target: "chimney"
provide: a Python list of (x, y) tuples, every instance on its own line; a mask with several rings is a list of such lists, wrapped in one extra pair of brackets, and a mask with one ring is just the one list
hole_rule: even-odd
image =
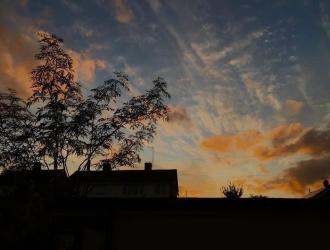
[(147, 172), (152, 171), (152, 163), (150, 162), (146, 162), (145, 165), (145, 171), (149, 171)]
[(324, 180), (323, 183), (325, 189), (330, 189), (329, 181), (328, 180)]
[(42, 164), (39, 162), (35, 162), (32, 167), (32, 169), (34, 172), (38, 172), (42, 170), (41, 169)]
[(107, 160), (103, 160), (102, 163), (102, 169), (105, 173), (106, 172), (113, 170), (111, 169), (111, 165), (109, 161)]

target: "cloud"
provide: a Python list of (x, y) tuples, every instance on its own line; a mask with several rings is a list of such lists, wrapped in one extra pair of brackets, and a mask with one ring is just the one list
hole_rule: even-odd
[(107, 67), (107, 62), (103, 60), (95, 58), (92, 57), (89, 53), (85, 51), (81, 52), (77, 52), (72, 50), (68, 51), (73, 60), (73, 65), (75, 73), (76, 79), (76, 80), (85, 81), (89, 81), (93, 80), (95, 76), (96, 70), (105, 70)]
[(297, 155), (303, 155), (313, 157), (314, 161), (319, 160), (330, 153), (330, 129), (306, 128), (301, 123), (291, 123), (293, 124), (278, 126), (268, 131), (262, 132), (254, 130), (248, 130), (232, 135), (216, 135), (203, 139), (200, 145), (205, 150), (218, 153), (245, 153), (250, 155), (261, 161), (268, 161), (274, 159)]
[[(195, 127), (193, 122), (189, 114), (189, 113), (185, 107), (177, 106), (169, 106), (169, 108), (168, 121), (163, 121), (159, 122), (159, 129), (162, 134), (167, 137), (174, 137), (177, 143), (182, 139), (179, 138), (183, 138), (186, 136), (191, 138), (189, 139), (193, 139), (191, 133), (194, 132), (196, 137), (196, 135), (197, 131), (193, 130), (191, 130)], [(187, 135), (190, 134), (190, 136)]]
[(304, 104), (305, 103), (294, 100), (289, 99), (287, 100), (286, 101), (284, 107), (284, 111), (288, 113), (290, 115), (294, 116), (300, 114), (304, 106)]
[(264, 195), (268, 196), (269, 195), (274, 197), (281, 196), (285, 193), (287, 198), (288, 195), (295, 197), (298, 195), (300, 196), (306, 193), (306, 187), (301, 185), (295, 180), (286, 176), (281, 175), (273, 178), (262, 178), (258, 177), (240, 178), (235, 179), (233, 182), (238, 185), (242, 186), (246, 195)]
[(300, 196), (306, 194), (308, 189), (314, 190), (322, 187), (322, 181), (326, 179), (330, 178), (330, 154), (320, 159), (312, 159), (299, 161), (293, 165), (295, 166), (284, 170), (276, 176), (269, 178), (248, 178), (250, 179), (244, 178), (238, 179), (240, 184), (250, 191), (255, 192), (259, 194), (275, 192), (283, 191), (287, 194), (291, 194), (295, 196), (299, 195)]
[(237, 134), (235, 135), (218, 135), (210, 137), (206, 139), (201, 143), (201, 147), (207, 150), (212, 151), (223, 153), (228, 152), (234, 152), (247, 150), (255, 145), (259, 143), (263, 136), (260, 132), (253, 130), (248, 130), (250, 131), (245, 131)]
[(249, 93), (257, 98), (261, 104), (272, 107), (274, 110), (279, 111), (282, 109), (282, 105), (278, 98), (273, 94), (273, 90), (274, 86), (270, 85), (266, 85), (256, 79), (257, 78), (250, 73), (243, 73), (241, 77)]
[(121, 23), (130, 23), (134, 16), (133, 12), (126, 0), (115, 0), (114, 4), (115, 6), (115, 10), (116, 20)]
[(288, 156), (297, 154), (308, 155), (315, 157), (320, 157), (326, 154), (330, 153), (330, 129), (323, 130), (315, 128), (304, 129), (301, 127), (297, 127), (297, 129), (293, 129), (290, 134), (281, 134), (282, 131), (277, 131), (280, 133), (271, 139), (271, 146), (267, 147), (260, 147), (255, 150), (255, 156), (262, 160), (269, 160), (275, 158)]
[(224, 153), (242, 152), (243, 151), (250, 153), (257, 157), (262, 159), (270, 156), (273, 149), (277, 149), (289, 144), (293, 141), (298, 139), (301, 134), (307, 130), (299, 123), (292, 123), (292, 124), (280, 126), (274, 128), (268, 131), (262, 132), (255, 130), (251, 130), (243, 131), (233, 135), (215, 135), (205, 139), (201, 143), (201, 147), (207, 150), (215, 152)]
[(328, 155), (320, 159), (312, 159), (301, 161), (300, 161), (293, 167), (286, 170), (285, 169), (285, 174), (290, 177), (297, 181), (301, 186), (304, 186), (314, 184), (319, 182), (330, 177), (330, 155)]
[[(13, 29), (6, 26), (4, 9), (0, 13), (0, 91), (3, 91), (9, 88), (15, 89), (20, 96), (28, 97), (31, 93), (30, 84), (31, 86), (30, 76), (30, 72), (36, 64), (34, 56), (37, 50), (37, 44), (34, 35), (35, 31), (32, 26), (27, 25), (24, 29)], [(12, 13), (13, 16), (16, 13)]]
[(169, 119), (168, 122), (182, 125), (186, 127), (190, 127), (192, 126), (192, 122), (186, 108), (177, 106), (171, 106), (170, 109), (169, 116), (168, 114)]

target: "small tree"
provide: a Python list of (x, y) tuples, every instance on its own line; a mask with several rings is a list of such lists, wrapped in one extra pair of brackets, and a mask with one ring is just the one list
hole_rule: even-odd
[(229, 184), (229, 185), (225, 187), (221, 187), (221, 190), (224, 196), (229, 199), (238, 199), (242, 196), (244, 191), (242, 187), (235, 186), (234, 184), (230, 183)]
[(78, 83), (74, 81), (73, 68), (73, 63), (72, 59), (64, 50), (62, 45), (63, 40), (53, 35), (46, 33), (39, 33), (40, 52), (35, 55), (36, 59), (42, 63), (31, 71), (32, 80), (32, 87), (33, 93), (29, 100), (29, 105), (36, 104), (38, 105), (36, 116), (38, 135), (38, 140), (41, 146), (39, 154), (43, 156), (45, 164), (47, 164), (46, 157), (52, 159), (51, 164), (55, 170), (59, 167), (66, 168), (67, 160), (70, 154), (74, 153), (71, 143), (70, 132), (69, 134), (72, 117), (76, 106), (81, 100), (80, 87)]

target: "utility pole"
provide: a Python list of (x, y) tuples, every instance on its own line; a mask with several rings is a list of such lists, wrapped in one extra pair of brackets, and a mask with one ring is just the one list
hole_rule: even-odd
[(154, 166), (154, 146), (151, 146), (152, 152), (152, 166)]

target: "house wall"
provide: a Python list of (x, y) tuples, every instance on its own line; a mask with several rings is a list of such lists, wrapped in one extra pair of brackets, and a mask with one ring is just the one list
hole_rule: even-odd
[(86, 197), (95, 198), (102, 198), (106, 197), (119, 198), (161, 198), (176, 197), (175, 189), (174, 186), (168, 183), (123, 183), (125, 184), (117, 183), (110, 183), (106, 182), (102, 183), (98, 182), (96, 183), (92, 183), (88, 185), (79, 186), (80, 192), (81, 195), (85, 194)]

